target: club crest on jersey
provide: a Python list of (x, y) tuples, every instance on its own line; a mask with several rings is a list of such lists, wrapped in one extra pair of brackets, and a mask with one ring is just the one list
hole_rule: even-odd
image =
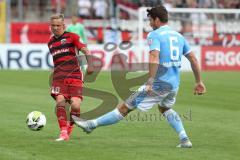
[(66, 43), (66, 39), (62, 39), (61, 42), (61, 44), (65, 44)]
[(153, 40), (152, 39), (148, 39), (148, 45), (150, 46), (152, 44)]

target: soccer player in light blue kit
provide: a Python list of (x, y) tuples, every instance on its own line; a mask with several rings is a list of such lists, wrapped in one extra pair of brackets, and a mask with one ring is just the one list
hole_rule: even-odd
[(147, 10), (150, 22), (150, 26), (154, 29), (148, 35), (148, 42), (150, 50), (149, 53), (149, 77), (148, 81), (135, 92), (122, 104), (112, 111), (92, 120), (83, 120), (77, 117), (72, 117), (77, 125), (82, 128), (85, 132), (90, 133), (97, 127), (114, 124), (123, 119), (128, 113), (137, 108), (143, 111), (146, 111), (150, 109), (157, 103), (159, 107), (159, 110), (164, 116), (176, 132), (179, 137), (180, 143), (177, 147), (188, 148), (192, 148), (192, 144), (186, 133), (179, 115), (171, 108), (174, 104), (179, 86), (180, 77), (181, 58), (183, 54), (190, 62), (195, 78), (196, 83), (194, 89), (194, 94), (201, 95), (207, 91), (201, 79), (200, 72), (200, 68), (196, 58), (183, 36), (179, 33), (173, 30), (167, 25), (168, 19), (168, 12), (164, 6), (158, 6)]

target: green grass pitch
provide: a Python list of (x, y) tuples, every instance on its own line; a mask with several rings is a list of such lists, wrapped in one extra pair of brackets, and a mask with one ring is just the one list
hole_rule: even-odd
[[(92, 134), (87, 135), (79, 128), (76, 127), (69, 142), (55, 142), (59, 132), (56, 118), (54, 112), (54, 102), (49, 95), (49, 91), (48, 80), (49, 72), (45, 71), (6, 71), (0, 70), (0, 77), (0, 160), (68, 160), (72, 159), (77, 160), (92, 160), (96, 159), (101, 160), (129, 160), (171, 160), (175, 159), (194, 160), (239, 160), (240, 152), (240, 72), (207, 72), (203, 73), (203, 78), (206, 83), (208, 93), (203, 96), (196, 96), (192, 95), (194, 82), (192, 73), (182, 73), (181, 80), (181, 85), (174, 109), (182, 116), (186, 130), (191, 138), (193, 145), (193, 149), (180, 149), (175, 147), (178, 143), (177, 136), (171, 127), (162, 118), (151, 119), (150, 114), (158, 114), (157, 106), (146, 113), (132, 112), (128, 118), (115, 125), (96, 129)], [(42, 111), (47, 116), (47, 124), (43, 130), (38, 132), (30, 131), (26, 126), (25, 122), (27, 114), (34, 110)], [(116, 95), (110, 80), (110, 75), (107, 71), (100, 74), (95, 83), (86, 84), (87, 86), (110, 92)], [(92, 109), (101, 102), (95, 99), (86, 97), (81, 107), (83, 112)]]

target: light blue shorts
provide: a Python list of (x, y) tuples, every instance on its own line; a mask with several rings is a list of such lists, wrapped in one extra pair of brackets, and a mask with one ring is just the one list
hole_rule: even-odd
[(170, 108), (175, 104), (177, 92), (179, 90), (171, 91), (155, 91), (155, 90), (150, 94), (145, 91), (146, 85), (142, 85), (139, 89), (132, 94), (125, 102), (128, 108), (132, 110), (137, 108), (141, 110), (142, 111), (146, 111), (150, 109), (156, 104), (160, 105), (162, 107), (166, 108)]

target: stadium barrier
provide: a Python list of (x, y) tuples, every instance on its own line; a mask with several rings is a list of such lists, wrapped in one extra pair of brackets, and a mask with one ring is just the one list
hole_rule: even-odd
[[(0, 69), (10, 69), (19, 70), (17, 69), (26, 70), (31, 70), (35, 69), (40, 70), (46, 70), (51, 69), (53, 65), (52, 58), (49, 52), (47, 45), (43, 44), (1, 44), (0, 47), (1, 48), (0, 55)], [(111, 49), (106, 49), (106, 46), (102, 45), (88, 45), (92, 55), (98, 58), (94, 59), (96, 65), (100, 66), (104, 71), (115, 70), (120, 70), (125, 69), (130, 70), (132, 69), (141, 71), (146, 70), (146, 66), (142, 65), (141, 64), (147, 63), (148, 59), (148, 51), (147, 46), (142, 50), (135, 46), (125, 50), (117, 46)], [(182, 63), (182, 71), (190, 71), (191, 69), (188, 60), (183, 56)], [(200, 57), (201, 53), (201, 47), (193, 47), (192, 49), (196, 54), (199, 61), (201, 61)], [(140, 64), (136, 66), (139, 68), (133, 68), (134, 66), (133, 64)]]

